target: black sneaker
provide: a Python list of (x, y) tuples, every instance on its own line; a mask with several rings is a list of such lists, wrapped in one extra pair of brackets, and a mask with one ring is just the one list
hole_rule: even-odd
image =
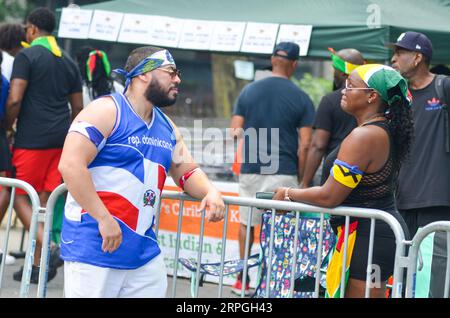
[(49, 266), (54, 266), (52, 267), (56, 268), (60, 267), (64, 265), (64, 261), (60, 258), (60, 247), (57, 245), (56, 245), (51, 248), (50, 255)]
[[(40, 268), (37, 266), (32, 265), (32, 271), (30, 281), (30, 283), (34, 284), (38, 284), (39, 276), (39, 272)], [(52, 280), (56, 275), (57, 274), (57, 270), (54, 266), (49, 266), (48, 269), (48, 282)], [(16, 281), (22, 281), (23, 267), (22, 265), (21, 269), (13, 274), (13, 279)]]

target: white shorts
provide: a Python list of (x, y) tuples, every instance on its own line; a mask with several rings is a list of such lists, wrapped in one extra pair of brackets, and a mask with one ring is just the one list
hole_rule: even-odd
[(66, 298), (163, 298), (166, 296), (167, 284), (167, 275), (166, 268), (161, 254), (146, 264), (136, 269), (126, 270), (106, 268), (78, 262), (70, 262), (66, 261), (64, 264), (64, 293)]
[[(298, 183), (297, 176), (293, 175), (270, 175), (248, 174), (240, 174), (239, 179), (239, 196), (255, 198), (256, 192), (274, 192), (279, 187), (294, 187), (298, 188)], [(250, 212), (250, 207), (242, 206), (239, 207), (240, 223), (247, 225)], [(261, 223), (261, 217), (262, 211), (254, 208), (252, 214), (251, 227)]]

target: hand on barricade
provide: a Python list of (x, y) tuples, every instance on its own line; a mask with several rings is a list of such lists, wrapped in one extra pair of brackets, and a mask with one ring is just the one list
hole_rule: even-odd
[(119, 248), (122, 242), (122, 233), (120, 227), (118, 223), (112, 216), (113, 215), (108, 214), (100, 219), (98, 227), (103, 240), (102, 246), (102, 250), (106, 253), (107, 252), (112, 253)]
[(206, 209), (206, 219), (211, 222), (216, 222), (221, 221), (224, 217), (225, 204), (222, 199), (220, 192), (215, 189), (211, 189), (208, 193), (203, 199), (200, 206), (199, 211)]
[[(286, 193), (289, 188), (284, 187), (280, 187), (276, 189), (275, 192), (274, 197), (273, 195), (272, 200), (286, 201)], [(277, 213), (280, 213), (285, 214), (289, 212), (290, 211), (282, 210), (276, 210)], [(287, 200), (290, 201), (292, 200)]]

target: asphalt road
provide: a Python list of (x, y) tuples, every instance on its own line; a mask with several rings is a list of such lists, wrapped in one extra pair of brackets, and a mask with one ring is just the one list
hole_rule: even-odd
[[(23, 264), (24, 258), (16, 260), (15, 264), (5, 266), (4, 273), (0, 290), (0, 298), (14, 298), (19, 297), (20, 287), (20, 282), (15, 281), (12, 279), (13, 273), (19, 270)], [(59, 298), (64, 297), (63, 293), (64, 277), (63, 267), (58, 268), (56, 277), (47, 284), (47, 298)], [(183, 278), (178, 278), (177, 280), (176, 293), (175, 298), (191, 298), (191, 284), (189, 279)], [(199, 287), (199, 298), (214, 298), (218, 297), (218, 284), (206, 283), (203, 286)], [(21, 235), (22, 235), (22, 228), (18, 226), (11, 230), (9, 242), (9, 251), (19, 251)], [(228, 286), (224, 286), (222, 297), (225, 298), (234, 298), (238, 296), (231, 293), (231, 288)], [(30, 284), (30, 287), (28, 297), (37, 297), (37, 285)], [(167, 297), (172, 297), (172, 277), (168, 276), (168, 284)], [(0, 247), (3, 247), (5, 229), (3, 225), (0, 231)]]

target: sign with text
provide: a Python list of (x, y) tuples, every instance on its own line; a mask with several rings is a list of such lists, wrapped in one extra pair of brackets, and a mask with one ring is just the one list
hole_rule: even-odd
[(277, 41), (276, 43), (283, 42), (293, 42), (299, 45), (300, 49), (299, 56), (306, 56), (308, 52), (309, 46), (312, 30), (312, 25), (280, 25)]
[(84, 10), (77, 8), (63, 8), (62, 10), (58, 33), (58, 37), (64, 38), (87, 39), (92, 15), (92, 10)]
[(89, 33), (89, 38), (93, 39), (109, 41), (116, 41), (120, 30), (123, 14), (114, 12), (99, 10), (95, 10), (92, 20)]
[(152, 27), (150, 30), (150, 36), (149, 43), (156, 46), (167, 47), (177, 47), (180, 37), (183, 25), (183, 20), (174, 18), (159, 16), (152, 16)]
[(130, 43), (143, 44), (150, 44), (150, 34), (152, 27), (152, 16), (147, 15), (131, 14), (125, 14), (122, 23), (119, 36), (118, 38), (118, 42)]
[(184, 23), (178, 47), (183, 49), (187, 49), (208, 50), (210, 46), (211, 41), (215, 23), (211, 21), (193, 20), (185, 20)]
[(242, 52), (255, 53), (268, 54), (272, 53), (277, 35), (279, 25), (270, 23), (247, 23), (247, 25), (241, 49)]
[(238, 52), (240, 49), (245, 29), (245, 23), (241, 22), (216, 22), (214, 31), (211, 42), (210, 50), (217, 51)]

